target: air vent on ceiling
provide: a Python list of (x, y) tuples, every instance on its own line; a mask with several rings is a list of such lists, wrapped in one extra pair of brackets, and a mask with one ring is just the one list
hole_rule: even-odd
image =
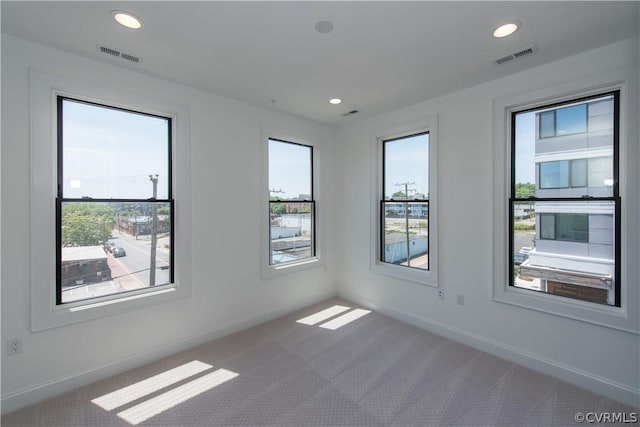
[(494, 61), (499, 65), (508, 62), (515, 59), (530, 55), (536, 53), (538, 49), (536, 45), (521, 50), (500, 58)]
[(137, 63), (139, 63), (140, 59), (140, 58), (125, 53), (121, 53), (121, 57), (122, 59)]
[(109, 55), (115, 57), (120, 58), (127, 61), (132, 62), (137, 64), (141, 62), (140, 58), (130, 54), (122, 52), (118, 50), (103, 46), (98, 46), (98, 51), (102, 54)]
[(342, 114), (343, 117), (347, 117), (359, 113), (359, 111), (357, 110), (352, 110), (346, 113)]
[(116, 50), (112, 49), (109, 48), (104, 46), (100, 46), (99, 49), (101, 53), (103, 53), (118, 57), (120, 56), (120, 52)]

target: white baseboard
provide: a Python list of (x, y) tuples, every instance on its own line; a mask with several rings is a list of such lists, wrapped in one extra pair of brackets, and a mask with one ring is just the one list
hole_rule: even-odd
[(61, 378), (56, 379), (11, 393), (2, 396), (1, 403), (1, 413), (5, 414), (42, 401), (132, 369), (226, 336), (294, 312), (300, 309), (326, 300), (335, 296), (334, 291), (310, 298), (301, 299), (284, 307), (275, 307), (258, 314), (247, 316), (242, 319), (222, 324), (211, 330), (195, 334), (191, 336), (156, 348), (145, 352), (129, 356), (111, 363)]
[(429, 319), (402, 311), (385, 303), (362, 297), (339, 290), (338, 297), (374, 310), (387, 316), (461, 343), (544, 374), (552, 376), (560, 380), (634, 407), (640, 407), (640, 390), (610, 380), (539, 356), (499, 342)]

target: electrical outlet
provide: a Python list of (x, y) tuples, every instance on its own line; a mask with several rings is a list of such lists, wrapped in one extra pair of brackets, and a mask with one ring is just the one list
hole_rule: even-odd
[(20, 338), (15, 338), (6, 341), (7, 347), (7, 355), (11, 356), (22, 352), (23, 351), (22, 342)]
[(440, 289), (437, 291), (437, 295), (438, 299), (443, 300), (444, 300), (444, 290)]
[(464, 294), (462, 293), (456, 293), (456, 303), (459, 305), (464, 305)]

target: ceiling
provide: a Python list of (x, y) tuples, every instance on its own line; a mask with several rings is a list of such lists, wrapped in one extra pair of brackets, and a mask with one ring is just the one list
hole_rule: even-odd
[[(146, 1), (124, 2), (47, 2), (1, 1), (2, 32), (246, 102), (334, 125), (396, 109), (637, 35), (639, 31), (639, 2), (521, 2), (309, 2), (164, 2)], [(118, 25), (109, 13), (114, 10), (125, 10), (141, 18), (144, 24), (141, 30), (130, 30)], [(492, 31), (499, 25), (514, 20), (522, 22), (519, 32), (502, 39), (492, 38)], [(104, 46), (141, 58), (137, 64), (99, 52), (97, 46)], [(536, 53), (497, 66), (495, 60), (535, 45)], [(313, 28), (319, 20), (333, 22), (333, 31), (323, 34)], [(345, 101), (336, 107), (327, 102), (334, 96)], [(344, 117), (352, 109), (360, 112)]]

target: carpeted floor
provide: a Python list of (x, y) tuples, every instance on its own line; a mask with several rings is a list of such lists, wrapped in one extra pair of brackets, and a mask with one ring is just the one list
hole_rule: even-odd
[[(328, 301), (131, 371), (107, 379), (33, 406), (2, 416), (2, 426), (132, 426), (312, 426), (576, 426), (575, 413), (626, 413), (627, 419), (637, 410), (450, 340), (337, 299)], [(329, 308), (324, 316), (307, 317)]]

